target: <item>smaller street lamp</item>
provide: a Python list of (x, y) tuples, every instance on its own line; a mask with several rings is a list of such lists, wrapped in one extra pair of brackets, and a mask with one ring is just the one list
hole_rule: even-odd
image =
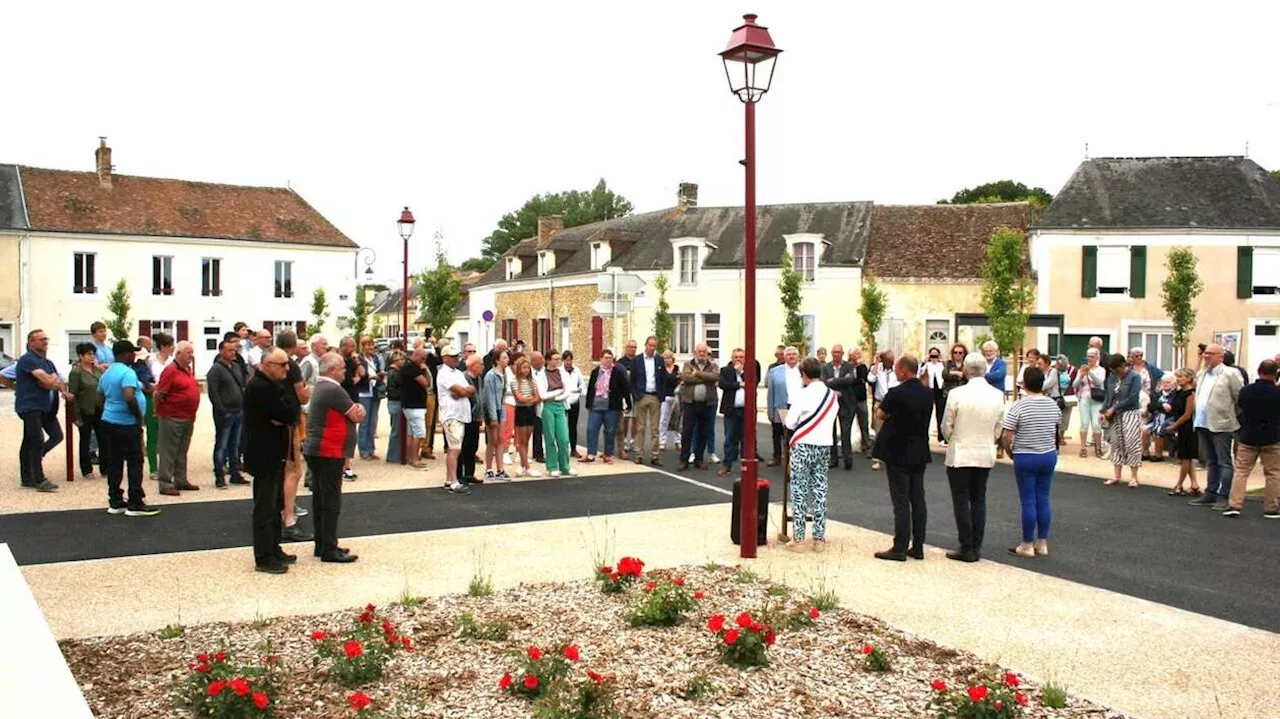
[(362, 247), (357, 252), (355, 258), (355, 263), (353, 268), (357, 281), (359, 280), (359, 273), (358, 268), (361, 256), (366, 255), (364, 258), (366, 280), (370, 279), (373, 274), (372, 265), (376, 260), (376, 251), (370, 247)]
[[(401, 337), (405, 353), (410, 350), (407, 337), (408, 325), (409, 285), (409, 240), (412, 236), (415, 224), (415, 219), (409, 208), (405, 206), (397, 223), (399, 233), (403, 241), (402, 325), (401, 330)], [(401, 464), (407, 464), (407, 432), (406, 421), (402, 413), (400, 418)]]

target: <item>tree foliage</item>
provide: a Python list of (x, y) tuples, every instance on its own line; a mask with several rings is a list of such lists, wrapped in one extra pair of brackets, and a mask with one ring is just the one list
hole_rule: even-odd
[(310, 310), (311, 316), (311, 322), (307, 324), (304, 339), (308, 339), (320, 332), (330, 315), (329, 307), (325, 289), (318, 286), (313, 292), (313, 297)]
[(433, 237), (436, 263), (434, 268), (426, 269), (418, 279), (419, 304), (421, 308), (419, 321), (429, 326), (434, 337), (438, 340), (454, 324), (461, 299), (461, 286), (456, 269), (449, 264), (444, 248), (444, 237), (438, 230)]
[(1276, 170), (1272, 170), (1270, 174), (1276, 178), (1280, 178), (1280, 169)]
[(487, 272), (496, 261), (482, 256), (470, 258), (462, 262), (458, 269), (464, 272)]
[(670, 284), (665, 272), (659, 272), (654, 281), (654, 286), (658, 293), (658, 299), (653, 320), (653, 333), (657, 342), (657, 350), (662, 353), (670, 346), (675, 327), (674, 319), (669, 312), (669, 304), (666, 297)]
[(1053, 201), (1053, 195), (1040, 187), (1028, 188), (1025, 184), (1011, 180), (1002, 180), (960, 190), (949, 200), (940, 200), (938, 204), (988, 204), (993, 203), (1027, 201), (1040, 211)]
[(353, 304), (350, 309), (351, 314), (346, 323), (351, 332), (357, 339), (365, 334), (369, 324), (369, 316), (373, 308), (370, 302), (366, 286), (357, 285)]
[(586, 191), (573, 190), (536, 195), (528, 200), (518, 209), (503, 215), (492, 234), (483, 240), (481, 258), (474, 258), (464, 263), (463, 270), (480, 270), (479, 262), (488, 262), (482, 269), (486, 270), (509, 249), (522, 240), (537, 235), (537, 217), (548, 215), (562, 215), (566, 228), (624, 216), (633, 212), (633, 206), (627, 199), (615, 193), (607, 187), (606, 181), (602, 178), (593, 189)]
[(130, 292), (126, 280), (122, 278), (108, 296), (107, 307), (112, 316), (105, 323), (113, 339), (117, 341), (129, 339), (131, 334), (132, 322), (129, 317), (129, 313), (132, 309)]
[(887, 309), (887, 297), (885, 293), (878, 285), (873, 275), (864, 273), (861, 295), (862, 342), (870, 356), (874, 357), (876, 353), (876, 334), (880, 331)]
[(784, 252), (781, 271), (778, 282), (779, 298), (785, 313), (784, 333), (781, 338), (783, 344), (797, 347), (802, 358), (808, 356), (808, 348), (804, 330), (804, 323), (800, 313), (802, 298), (803, 277), (794, 267), (793, 259), (790, 252)]
[(1176, 365), (1182, 366), (1188, 338), (1196, 323), (1197, 313), (1194, 300), (1204, 290), (1204, 284), (1197, 270), (1197, 260), (1194, 253), (1190, 247), (1174, 247), (1169, 250), (1166, 259), (1167, 274), (1162, 286), (1162, 305), (1172, 323), (1174, 343), (1178, 354)]
[(1034, 289), (1024, 269), (1023, 252), (1025, 239), (1022, 231), (1008, 227), (999, 227), (993, 232), (987, 245), (982, 270), (983, 283), (981, 305), (988, 319), (992, 336), (1003, 352), (1014, 352), (1016, 372), (1017, 357), (1024, 341), (1024, 335), (1034, 297)]

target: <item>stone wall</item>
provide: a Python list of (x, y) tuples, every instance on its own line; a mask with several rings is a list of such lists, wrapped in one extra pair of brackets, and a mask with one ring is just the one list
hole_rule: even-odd
[[(560, 318), (569, 318), (570, 347), (581, 360), (590, 358), (592, 347), (592, 318), (596, 315), (590, 306), (600, 297), (596, 284), (592, 284), (516, 291), (497, 291), (495, 300), (497, 336), (502, 337), (503, 320), (515, 319), (518, 324), (519, 339), (523, 339), (529, 347), (534, 345), (535, 320), (543, 318), (551, 320), (551, 343), (557, 349), (561, 349)], [(616, 348), (612, 322), (606, 318), (602, 324), (603, 346)]]

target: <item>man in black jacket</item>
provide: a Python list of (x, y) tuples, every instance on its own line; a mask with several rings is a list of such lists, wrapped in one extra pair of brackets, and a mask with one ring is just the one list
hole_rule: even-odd
[(905, 561), (908, 556), (922, 560), (927, 517), (923, 482), (926, 465), (933, 461), (928, 436), (933, 407), (933, 393), (918, 380), (918, 360), (904, 353), (896, 362), (893, 372), (900, 384), (888, 390), (877, 409), (877, 418), (882, 423), (876, 437), (873, 456), (885, 464), (894, 513), (894, 542), (892, 550), (874, 553), (878, 560)]
[(260, 367), (246, 387), (244, 401), (245, 429), (244, 470), (253, 476), (253, 543), (256, 570), (274, 574), (284, 574), (297, 556), (284, 553), (280, 546), (282, 535), (282, 515), (284, 503), (283, 476), (286, 460), (291, 446), (289, 434), (295, 411), (285, 397), (282, 382), (285, 378), (288, 366), (288, 356), (277, 348), (263, 356)]
[[(831, 469), (837, 466), (838, 456), (842, 456), (845, 470), (850, 470), (852, 466), (852, 442), (850, 434), (858, 402), (856, 395), (857, 391), (861, 390), (865, 404), (866, 378), (867, 368), (843, 361), (844, 350), (841, 344), (834, 344), (831, 350), (832, 361), (822, 368), (822, 378), (825, 384), (837, 393), (839, 403), (837, 421), (833, 435), (833, 447), (839, 447), (839, 452), (835, 451), (831, 453), (829, 464)], [(865, 408), (862, 420), (865, 424)], [(839, 444), (835, 443), (838, 434)]]
[(1263, 517), (1271, 519), (1280, 519), (1280, 387), (1276, 386), (1277, 373), (1280, 368), (1274, 360), (1264, 360), (1259, 364), (1257, 380), (1240, 391), (1238, 402), (1240, 428), (1236, 436), (1234, 479), (1231, 485), (1227, 508), (1222, 515), (1226, 517), (1238, 517), (1244, 505), (1247, 491), (1247, 482), (1255, 464), (1260, 461), (1264, 472)]
[(718, 476), (728, 476), (733, 470), (733, 462), (742, 455), (742, 449), (745, 397), (745, 351), (736, 347), (731, 354), (731, 362), (720, 370), (719, 386), (721, 393), (719, 413), (724, 416), (724, 454), (721, 468), (718, 472)]

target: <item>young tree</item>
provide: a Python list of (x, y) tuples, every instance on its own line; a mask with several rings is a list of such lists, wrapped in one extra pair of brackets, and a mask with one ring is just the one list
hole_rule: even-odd
[(784, 332), (781, 338), (783, 344), (797, 347), (802, 358), (808, 356), (809, 349), (805, 335), (803, 319), (801, 313), (803, 276), (794, 269), (793, 258), (789, 252), (784, 252), (782, 266), (778, 282), (779, 298), (785, 312)]
[(633, 212), (633, 206), (626, 198), (613, 192), (602, 178), (591, 191), (566, 191), (536, 195), (528, 200), (518, 209), (506, 214), (500, 219), (494, 232), (482, 241), (482, 256), (465, 261), (463, 266), (468, 270), (485, 271), (509, 249), (522, 240), (537, 235), (537, 218), (541, 215), (562, 215), (566, 228), (624, 216)]
[(669, 307), (666, 297), (670, 284), (665, 272), (659, 272), (653, 283), (658, 292), (658, 300), (653, 320), (653, 333), (657, 341), (657, 352), (664, 352), (670, 344), (674, 331), (674, 320), (670, 314)]
[(105, 322), (113, 339), (117, 341), (129, 339), (131, 335), (132, 323), (128, 315), (131, 310), (131, 298), (126, 279), (121, 279), (108, 297), (107, 308), (112, 317)]
[(1011, 352), (1014, 360), (1012, 372), (1016, 377), (1020, 353), (1031, 306), (1034, 300), (1034, 290), (1024, 270), (1024, 235), (1020, 230), (1008, 227), (999, 227), (993, 232), (987, 245), (982, 270), (983, 282), (981, 305), (987, 317), (992, 336), (1003, 352)]
[(357, 339), (364, 335), (368, 326), (369, 316), (372, 308), (369, 302), (366, 287), (358, 285), (356, 289), (355, 299), (350, 309), (351, 315), (346, 322), (346, 326)]
[(1162, 285), (1162, 305), (1172, 322), (1175, 349), (1174, 368), (1185, 366), (1186, 348), (1190, 333), (1194, 328), (1197, 316), (1194, 300), (1204, 290), (1204, 284), (1196, 269), (1197, 261), (1191, 247), (1174, 247), (1169, 250), (1166, 259), (1167, 275)]
[(306, 340), (320, 332), (330, 315), (326, 293), (324, 288), (317, 287), (313, 293), (313, 298), (310, 311), (312, 316), (312, 321), (306, 326)]
[(881, 328), (887, 308), (887, 298), (885, 293), (878, 285), (873, 275), (866, 273), (863, 277), (861, 292), (862, 341), (872, 363), (876, 355), (876, 336)]
[(438, 340), (454, 324), (461, 298), (461, 286), (456, 269), (449, 264), (444, 248), (444, 237), (438, 229), (433, 236), (436, 263), (435, 267), (424, 271), (418, 279), (419, 304), (421, 308), (419, 320), (432, 328), (432, 334)]

